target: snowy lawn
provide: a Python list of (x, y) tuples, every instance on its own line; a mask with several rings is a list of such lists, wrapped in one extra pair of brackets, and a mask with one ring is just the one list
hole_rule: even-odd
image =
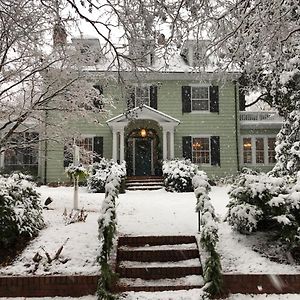
[[(1, 274), (30, 274), (34, 267), (32, 259), (37, 251), (45, 257), (42, 246), (52, 257), (60, 246), (68, 239), (60, 257), (65, 263), (56, 261), (51, 264), (41, 264), (35, 274), (96, 274), (100, 271), (96, 259), (99, 252), (98, 229), (97, 221), (104, 194), (92, 194), (87, 192), (85, 188), (81, 188), (79, 196), (80, 202), (79, 206), (84, 208), (89, 212), (85, 223), (82, 222), (68, 225), (64, 225), (63, 214), (65, 207), (70, 213), (73, 203), (73, 189), (69, 187), (52, 188), (43, 186), (37, 189), (41, 193), (43, 202), (49, 195), (55, 200), (50, 205), (51, 210), (44, 210), (44, 216), (47, 227), (41, 231), (38, 237), (34, 240), (30, 244), (12, 265), (0, 269)], [(195, 210), (196, 199), (193, 193), (172, 193), (161, 190), (156, 191), (127, 191), (126, 194), (121, 194), (117, 202), (118, 230), (120, 235), (164, 235), (197, 234), (198, 220)], [(231, 231), (230, 227), (225, 223), (220, 223), (219, 229), (220, 241), (218, 247), (221, 257), (224, 272), (245, 273), (300, 273), (300, 267), (272, 262), (251, 249), (253, 239)], [(226, 213), (226, 205), (229, 201), (227, 193), (230, 187), (213, 187), (210, 196), (221, 221)]]

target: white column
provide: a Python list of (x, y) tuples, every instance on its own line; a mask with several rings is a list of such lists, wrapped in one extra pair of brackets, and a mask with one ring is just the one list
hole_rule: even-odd
[(124, 160), (124, 130), (120, 130), (120, 162), (121, 164)]
[(0, 168), (4, 168), (4, 148), (3, 150), (2, 148), (3, 152), (0, 152)]
[(166, 160), (167, 158), (167, 131), (164, 127), (163, 129), (163, 160)]
[(169, 131), (170, 141), (169, 150), (170, 148), (170, 159), (173, 159), (174, 157), (174, 131), (173, 129)]
[(112, 157), (114, 161), (117, 161), (117, 132), (114, 128), (113, 130), (113, 146), (112, 153)]

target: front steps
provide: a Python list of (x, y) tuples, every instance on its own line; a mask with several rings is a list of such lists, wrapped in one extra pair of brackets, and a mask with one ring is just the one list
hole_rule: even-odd
[(126, 178), (126, 189), (129, 190), (156, 190), (160, 189), (164, 187), (163, 178), (164, 177), (158, 176), (131, 176)]
[(119, 280), (116, 288), (118, 292), (133, 291), (156, 291), (177, 290), (199, 288), (203, 286), (202, 270), (196, 241), (194, 236), (140, 236), (138, 237), (120, 237), (118, 242), (117, 261), (116, 271), (119, 275)]

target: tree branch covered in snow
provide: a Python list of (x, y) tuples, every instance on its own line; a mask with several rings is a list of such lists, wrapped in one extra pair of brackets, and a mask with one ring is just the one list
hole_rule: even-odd
[(110, 255), (112, 250), (116, 229), (116, 210), (115, 201), (118, 196), (119, 189), (121, 181), (121, 177), (118, 168), (112, 166), (111, 171), (106, 180), (105, 191), (105, 198), (102, 204), (100, 217), (98, 221), (99, 227), (99, 238), (101, 245), (101, 249), (100, 254), (98, 259), (101, 267), (101, 274), (98, 286), (98, 295), (99, 299), (108, 300), (114, 299), (114, 295), (110, 293), (111, 285), (115, 279), (115, 275), (113, 273), (109, 264)]
[(200, 241), (206, 252), (207, 252), (208, 256), (205, 262), (204, 273), (204, 278), (206, 283), (209, 283), (207, 290), (211, 295), (215, 295), (221, 292), (222, 284), (221, 264), (219, 254), (217, 253), (215, 248), (219, 238), (218, 235), (218, 223), (214, 208), (211, 203), (210, 198), (208, 194), (211, 188), (208, 182), (208, 178), (204, 171), (198, 171), (197, 175), (194, 176), (192, 180), (194, 190), (197, 200), (196, 208), (196, 212), (201, 213), (201, 224)]

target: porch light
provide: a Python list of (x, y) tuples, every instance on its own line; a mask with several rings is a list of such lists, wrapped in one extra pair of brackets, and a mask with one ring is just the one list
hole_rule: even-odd
[(140, 133), (141, 137), (144, 137), (142, 138), (146, 137), (147, 133), (145, 129), (141, 129)]

